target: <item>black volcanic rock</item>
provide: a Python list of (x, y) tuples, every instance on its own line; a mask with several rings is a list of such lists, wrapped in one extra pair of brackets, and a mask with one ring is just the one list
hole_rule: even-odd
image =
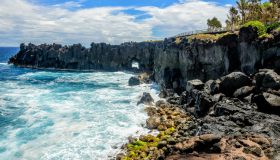
[(280, 115), (280, 96), (269, 93), (263, 92), (265, 93), (262, 93), (253, 97), (253, 101), (257, 104), (259, 110), (263, 112), (276, 114)]
[(202, 40), (195, 40), (191, 41), (185, 37), (180, 44), (175, 44), (175, 38), (171, 38), (158, 42), (130, 42), (117, 45), (113, 45), (102, 43), (92, 43), (90, 48), (84, 48), (81, 44), (77, 44), (70, 46), (64, 46), (57, 44), (48, 45), (44, 44), (38, 46), (31, 44), (26, 45), (21, 44), (19, 53), (11, 58), (9, 62), (22, 67), (66, 69), (85, 70), (103, 70), (110, 71), (127, 70), (134, 71), (131, 63), (136, 62), (140, 65), (138, 71), (146, 71), (153, 72), (153, 76), (155, 81), (165, 88), (172, 89), (177, 93), (181, 93), (185, 87), (187, 80), (198, 79), (204, 82), (210, 79), (216, 79), (233, 71), (241, 71), (247, 74), (253, 74), (261, 68), (266, 68), (275, 69), (276, 73), (280, 71), (280, 56), (279, 52), (280, 48), (279, 44), (280, 38), (280, 34), (271, 39), (260, 40), (257, 38), (255, 29), (251, 27), (242, 28), (239, 34), (229, 34), (216, 41), (206, 42)]
[(228, 96), (230, 96), (238, 89), (244, 86), (247, 86), (251, 84), (251, 82), (250, 78), (243, 73), (241, 72), (232, 72), (232, 73), (221, 78), (220, 89), (221, 92)]
[(153, 104), (154, 100), (150, 94), (151, 93), (144, 92), (141, 98), (138, 102), (137, 105), (142, 104), (142, 103), (146, 105), (151, 105), (152, 102)]
[(129, 87), (130, 86), (133, 86), (140, 85), (140, 79), (137, 77), (131, 77), (128, 82)]
[(259, 88), (257, 89), (263, 88), (280, 89), (280, 77), (277, 73), (272, 70), (267, 69), (263, 69), (255, 75), (256, 79), (257, 88)]
[(254, 92), (255, 88), (254, 86), (246, 86), (242, 87), (238, 89), (234, 92), (233, 96), (237, 98), (243, 98), (248, 96), (252, 93)]
[(202, 90), (204, 86), (204, 84), (201, 80), (197, 79), (193, 80), (191, 80), (187, 82), (186, 91), (189, 92), (194, 89)]

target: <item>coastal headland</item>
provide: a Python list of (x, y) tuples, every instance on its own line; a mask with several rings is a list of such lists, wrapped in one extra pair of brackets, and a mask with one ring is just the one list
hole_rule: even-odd
[[(82, 71), (89, 70), (117, 71), (122, 70), (135, 71), (139, 73), (145, 72), (149, 76), (139, 78), (139, 83), (153, 81), (159, 84), (161, 92), (159, 96), (166, 100), (155, 102), (147, 94), (143, 94), (141, 102), (147, 105), (146, 110), (149, 116), (146, 127), (160, 131), (158, 135), (146, 135), (130, 139), (128, 144), (124, 144), (122, 148), (124, 152), (117, 155), (116, 159), (197, 159), (201, 160), (212, 159), (232, 159), (236, 160), (259, 159), (280, 159), (280, 51), (280, 32), (273, 32), (270, 37), (260, 37), (256, 28), (250, 26), (241, 28), (239, 31), (217, 35), (213, 34), (205, 35), (195, 35), (187, 37), (175, 37), (166, 39), (162, 41), (146, 42), (130, 42), (119, 45), (111, 45), (103, 43), (92, 43), (91, 48), (86, 48), (79, 44), (64, 46), (58, 44), (46, 45), (21, 44), (18, 54), (10, 58), (9, 63), (22, 67), (39, 68), (65, 69)], [(139, 67), (134, 69), (132, 63), (137, 63)]]

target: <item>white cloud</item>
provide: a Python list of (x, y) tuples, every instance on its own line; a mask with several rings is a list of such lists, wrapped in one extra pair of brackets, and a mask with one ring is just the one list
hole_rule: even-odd
[(159, 32), (165, 33), (168, 37), (168, 35), (175, 35), (181, 32), (188, 31), (192, 31), (202, 29), (206, 29), (207, 27), (206, 23), (207, 19), (215, 16), (223, 23), (226, 19), (226, 15), (228, 10), (228, 6), (220, 6), (215, 3), (211, 2), (202, 1), (196, 0), (182, 0), (181, 3), (176, 4), (169, 6), (165, 8), (149, 7), (143, 7), (138, 9), (149, 13), (152, 17), (151, 19), (147, 19), (146, 21), (158, 29), (158, 33)]
[(70, 8), (78, 8), (84, 6), (81, 4), (85, 1), (83, 0), (79, 0), (81, 1), (68, 1), (64, 3), (60, 4), (52, 5), (55, 7)]
[[(92, 42), (104, 42), (116, 44), (127, 41), (141, 41), (149, 39), (161, 38), (179, 33), (185, 31), (206, 28), (206, 19), (215, 16), (224, 21), (228, 7), (224, 6), (219, 6), (214, 3), (195, 0), (186, 0), (176, 4), (163, 8), (149, 6), (143, 7), (107, 7), (85, 8), (78, 8), (82, 6), (82, 1), (77, 2), (71, 1), (67, 3), (50, 6), (46, 6), (35, 4), (27, 0), (1, 0), (0, 11), (0, 46), (10, 45), (17, 45), (22, 42), (26, 43), (31, 42), (36, 44), (45, 43), (60, 43), (64, 44), (81, 43), (88, 46)], [(129, 9), (134, 9), (144, 11), (152, 17), (142, 20), (136, 20), (137, 15), (130, 15), (122, 11)], [(154, 29), (161, 33), (160, 37), (155, 37), (153, 34)], [(76, 7), (75, 11), (68, 8)]]

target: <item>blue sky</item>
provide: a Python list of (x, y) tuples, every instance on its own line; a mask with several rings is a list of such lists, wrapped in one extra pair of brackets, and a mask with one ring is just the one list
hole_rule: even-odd
[(234, 5), (236, 1), (230, 0), (214, 0), (210, 1), (204, 0), (73, 0), (69, 1), (65, 0), (1, 0), (0, 11), (0, 46), (16, 46), (23, 42), (27, 43), (31, 42), (36, 44), (45, 43), (59, 43), (66, 44), (81, 43), (87, 46), (92, 42), (104, 42), (114, 44), (118, 44), (127, 41), (141, 41), (155, 39), (160, 39), (174, 35), (182, 32), (202, 29), (206, 29), (206, 20), (215, 16), (223, 22), (225, 21), (227, 12), (230, 5)]

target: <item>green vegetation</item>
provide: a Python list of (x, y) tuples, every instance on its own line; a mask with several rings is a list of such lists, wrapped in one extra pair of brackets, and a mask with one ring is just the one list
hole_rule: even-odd
[(243, 27), (247, 27), (251, 26), (252, 27), (257, 28), (258, 34), (259, 36), (263, 36), (262, 35), (266, 34), (266, 28), (264, 24), (262, 22), (258, 21), (251, 21), (247, 22), (247, 23), (243, 25)]
[(266, 30), (268, 33), (280, 27), (280, 22), (277, 22), (269, 25), (267, 25)]
[(164, 140), (166, 140), (171, 137), (171, 134), (175, 132), (175, 128), (171, 127), (164, 131), (162, 131), (156, 136), (150, 135), (150, 134), (143, 136), (139, 136), (141, 137), (126, 145), (127, 152), (128, 154), (124, 157), (122, 157), (122, 160), (142, 159), (152, 159), (150, 158), (154, 155), (149, 155), (145, 152), (148, 150), (152, 148), (154, 148), (154, 152), (160, 152), (157, 148), (160, 142)]
[(273, 35), (271, 34), (266, 33), (258, 37), (261, 39), (266, 38), (273, 38)]
[(239, 0), (236, 2), (237, 6), (235, 7), (231, 7), (229, 11), (228, 18), (226, 21), (227, 28), (232, 30), (233, 31), (241, 26), (243, 26), (249, 22), (253, 23), (254, 22), (259, 21), (265, 25), (266, 26), (268, 26), (266, 31), (271, 31), (276, 28), (278, 27), (280, 19), (280, 1), (278, 0), (270, 0), (267, 2), (262, 3), (262, 1), (260, 0)]
[(209, 32), (210, 31), (212, 31), (222, 28), (222, 25), (220, 21), (215, 17), (211, 18), (213, 19), (208, 19), (207, 22)]

